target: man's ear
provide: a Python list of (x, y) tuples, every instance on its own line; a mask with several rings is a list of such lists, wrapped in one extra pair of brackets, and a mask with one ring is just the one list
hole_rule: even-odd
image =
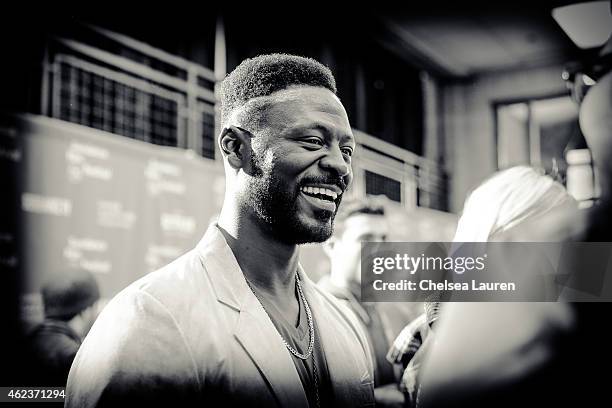
[(248, 157), (247, 157), (250, 146), (250, 138), (247, 131), (245, 131), (234, 126), (228, 126), (223, 129), (219, 137), (219, 146), (221, 151), (233, 168), (242, 168), (247, 161)]

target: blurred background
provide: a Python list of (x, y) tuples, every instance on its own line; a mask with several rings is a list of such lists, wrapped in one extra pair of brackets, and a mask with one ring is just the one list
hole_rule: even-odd
[[(0, 101), (0, 162), (3, 197), (0, 230), (0, 265), (7, 293), (2, 306), (11, 332), (21, 320), (33, 325), (45, 315), (39, 293), (46, 274), (79, 268), (95, 274), (102, 298), (108, 298), (139, 277), (164, 265), (194, 246), (221, 207), (224, 187), (223, 166), (215, 139), (218, 130), (217, 85), (242, 59), (275, 51), (310, 56), (329, 66), (337, 78), (339, 96), (346, 108), (359, 146), (354, 157), (354, 182), (348, 193), (353, 198), (384, 195), (393, 218), (390, 241), (452, 241), (458, 215), (467, 193), (495, 171), (519, 164), (536, 165), (562, 182), (584, 208), (599, 194), (589, 152), (577, 122), (578, 110), (561, 75), (572, 62), (589, 58), (600, 44), (576, 45), (553, 19), (552, 10), (568, 1), (445, 4), (436, 2), (402, 7), (353, 6), (341, 11), (313, 3), (276, 7), (152, 6), (144, 10), (106, 9), (102, 3), (85, 12), (40, 9), (5, 14), (0, 34), (2, 49), (2, 97)], [(303, 248), (302, 263), (316, 281), (330, 268), (318, 245)], [(605, 12), (576, 22), (587, 30), (611, 24)]]

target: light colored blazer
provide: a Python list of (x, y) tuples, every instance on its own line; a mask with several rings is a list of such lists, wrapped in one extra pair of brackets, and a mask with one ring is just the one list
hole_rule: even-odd
[[(239, 265), (221, 233), (215, 225), (211, 225), (199, 244), (192, 250), (165, 267), (135, 282), (121, 292), (106, 306), (83, 343), (72, 365), (68, 380), (66, 407), (87, 407), (99, 405), (116, 405), (121, 402), (187, 403), (255, 406), (308, 407), (306, 395), (291, 357), (273, 324), (248, 286)], [(319, 333), (327, 362), (336, 406), (374, 406), (372, 365), (368, 343), (355, 317), (335, 299), (314, 285), (300, 267), (298, 271), (303, 283), (303, 290), (312, 311)]]

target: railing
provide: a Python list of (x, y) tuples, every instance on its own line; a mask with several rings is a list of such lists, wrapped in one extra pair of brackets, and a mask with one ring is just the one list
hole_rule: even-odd
[[(97, 27), (87, 25), (86, 29), (103, 39), (100, 44), (110, 41), (128, 52), (121, 55), (71, 39), (55, 37), (51, 40), (45, 57), (42, 99), (42, 112), (49, 116), (151, 143), (194, 150), (207, 159), (217, 160), (215, 136), (218, 132), (215, 90), (218, 78), (212, 70), (123, 35)], [(439, 209), (446, 209), (446, 177), (436, 163), (355, 129), (355, 133), (359, 146), (354, 161), (355, 180), (352, 194), (359, 197), (375, 194), (383, 194), (409, 208), (423, 206)], [(141, 58), (130, 58), (124, 55), (139, 55)]]
[(214, 90), (216, 81), (214, 72), (207, 68), (157, 49), (131, 38), (96, 27), (87, 26), (92, 32), (125, 48), (146, 56), (147, 60), (172, 67), (173, 75), (140, 62), (72, 39), (57, 37), (50, 40), (44, 63), (42, 111), (46, 115), (155, 144), (193, 149), (208, 159), (215, 159), (214, 129), (216, 100)]
[(355, 174), (356, 196), (383, 194), (409, 208), (420, 206), (445, 210), (446, 204), (447, 178), (436, 163), (406, 150), (357, 130), (353, 130), (360, 148), (356, 152), (353, 168)]

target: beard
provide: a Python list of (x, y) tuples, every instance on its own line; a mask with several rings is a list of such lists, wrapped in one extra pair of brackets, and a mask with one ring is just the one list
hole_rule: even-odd
[[(336, 209), (333, 213), (320, 209), (313, 211), (314, 217), (306, 217), (299, 209), (298, 201), (301, 186), (307, 183), (330, 182), (328, 178), (305, 178), (300, 182), (290, 183), (281, 179), (274, 170), (273, 166), (252, 155), (251, 162), (253, 171), (246, 189), (246, 204), (251, 206), (267, 231), (281, 241), (291, 244), (319, 243), (325, 241), (332, 236), (334, 221), (342, 196), (336, 200)], [(338, 183), (337, 177), (332, 183)], [(340, 181), (344, 186), (344, 180)]]

